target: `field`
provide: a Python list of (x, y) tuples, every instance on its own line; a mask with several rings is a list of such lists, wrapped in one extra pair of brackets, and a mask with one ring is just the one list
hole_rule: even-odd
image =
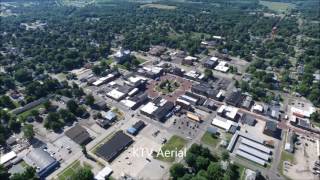
[(219, 142), (219, 138), (215, 136), (214, 136), (211, 134), (207, 132), (206, 132), (201, 139), (201, 141), (205, 144), (215, 147), (217, 146)]
[[(161, 148), (162, 152), (170, 151), (178, 151), (182, 149), (185, 145), (186, 144), (186, 140), (178, 136), (174, 135), (175, 136), (172, 136), (168, 142)], [(164, 157), (160, 155), (155, 158), (163, 161), (172, 162), (176, 159), (175, 158), (174, 156), (167, 157)]]
[(264, 1), (260, 1), (260, 4), (265, 6), (271, 10), (275, 11), (279, 13), (283, 13), (288, 11), (294, 8), (295, 6), (294, 4), (281, 2), (276, 2)]
[(172, 10), (176, 9), (176, 6), (172, 6), (160, 4), (144, 4), (146, 5), (142, 5), (141, 8), (154, 8), (168, 10)]

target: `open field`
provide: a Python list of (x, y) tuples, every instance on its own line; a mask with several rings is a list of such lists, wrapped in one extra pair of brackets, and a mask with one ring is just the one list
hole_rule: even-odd
[(159, 9), (172, 10), (176, 9), (176, 6), (172, 6), (160, 4), (144, 4), (146, 5), (142, 5), (141, 8), (155, 8)]
[[(170, 152), (174, 151), (178, 151), (182, 149), (185, 145), (187, 142), (186, 140), (178, 136), (174, 135), (169, 140), (161, 149), (164, 154), (166, 151), (170, 151)], [(164, 157), (160, 155), (155, 158), (163, 161), (172, 162), (175, 160), (175, 157), (173, 156), (168, 157)]]
[(290, 10), (296, 7), (295, 6), (295, 5), (290, 3), (278, 2), (262, 1), (260, 1), (260, 5), (261, 3), (264, 7), (265, 6), (271, 10), (275, 11), (279, 13), (282, 13)]
[(212, 146), (215, 148), (218, 144), (220, 140), (219, 139), (218, 137), (211, 134), (207, 132), (206, 132), (201, 139), (201, 141), (205, 144)]

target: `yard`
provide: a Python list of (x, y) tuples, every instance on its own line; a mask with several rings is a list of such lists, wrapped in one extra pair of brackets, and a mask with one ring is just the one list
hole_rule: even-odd
[[(168, 152), (178, 151), (180, 150), (184, 147), (187, 142), (186, 140), (178, 136), (175, 135), (171, 137), (167, 143), (162, 146), (161, 151), (164, 153), (170, 151)], [(160, 154), (154, 158), (162, 161), (173, 162), (175, 160), (175, 156), (165, 156), (165, 157)]]
[(18, 113), (18, 118), (21, 120), (25, 120), (27, 117), (31, 115), (32, 110), (39, 110), (40, 108), (44, 108), (44, 104), (42, 104), (44, 103), (40, 104), (26, 111), (19, 114)]
[(210, 132), (206, 132), (202, 137), (201, 140), (203, 143), (214, 147), (214, 148), (218, 145), (220, 141), (218, 137), (209, 133)]

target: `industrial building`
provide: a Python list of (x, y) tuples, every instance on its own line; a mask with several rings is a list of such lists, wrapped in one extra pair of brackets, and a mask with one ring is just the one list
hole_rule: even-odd
[(129, 146), (134, 142), (132, 138), (121, 131), (117, 131), (114, 136), (104, 144), (100, 147), (97, 149), (96, 154), (100, 157), (104, 159), (109, 162), (113, 161), (125, 148)]
[(36, 168), (36, 171), (39, 177), (42, 179), (48, 175), (52, 172), (59, 166), (59, 162), (51, 156), (50, 155), (49, 153), (40, 148), (35, 148), (28, 152), (25, 157), (24, 160), (29, 166)]

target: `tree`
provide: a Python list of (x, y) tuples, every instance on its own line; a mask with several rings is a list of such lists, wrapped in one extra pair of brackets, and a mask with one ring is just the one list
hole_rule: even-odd
[(88, 154), (87, 155), (87, 151), (86, 146), (82, 145), (81, 148), (82, 146), (82, 152), (85, 156), (86, 158)]
[(320, 123), (320, 112), (316, 111), (314, 112), (310, 115), (310, 119), (315, 122)]
[(210, 163), (210, 160), (209, 159), (202, 156), (198, 156), (196, 159), (196, 163), (195, 167), (196, 165), (196, 170), (198, 171), (204, 169), (206, 169)]
[(59, 112), (60, 116), (64, 121), (66, 123), (72, 123), (77, 120), (77, 119), (75, 115), (69, 111), (65, 109), (60, 109)]
[(223, 177), (223, 170), (220, 165), (221, 164), (215, 163), (212, 162), (208, 167), (207, 171), (209, 179), (212, 180), (221, 180)]
[(9, 179), (14, 180), (40, 180), (40, 179), (36, 174), (36, 169), (32, 167), (28, 166), (24, 172), (23, 173), (19, 173), (13, 174), (13, 176)]
[(16, 120), (18, 119), (11, 117), (8, 123), (8, 128), (13, 131), (15, 132), (19, 132), (21, 127), (21, 125), (19, 121)]
[(229, 159), (229, 152), (227, 151), (223, 151), (222, 154), (222, 160), (224, 160), (224, 161)]
[(52, 104), (51, 101), (46, 101), (44, 104), (44, 108), (47, 110), (51, 108)]
[(72, 175), (70, 178), (72, 180), (92, 180), (94, 179), (94, 175), (90, 169), (89, 167), (85, 166), (86, 167), (82, 167), (73, 174)]
[(67, 103), (67, 107), (69, 111), (75, 114), (77, 113), (78, 105), (74, 100), (69, 100)]
[(54, 112), (50, 112), (46, 118), (44, 122), (44, 127), (48, 129), (58, 130), (59, 129), (63, 127), (63, 124), (61, 120), (60, 121), (60, 117), (59, 113)]
[(185, 168), (184, 167), (181, 163), (176, 163), (172, 165), (170, 169), (170, 174), (172, 178), (173, 176), (173, 179), (178, 179), (180, 177), (184, 176), (186, 172)]
[(85, 100), (85, 104), (90, 105), (88, 106), (92, 106), (94, 104), (95, 100), (92, 94), (90, 94), (86, 96)]
[(3, 95), (5, 96), (1, 96), (0, 99), (0, 107), (12, 109), (16, 107), (15, 106), (11, 99), (7, 96)]
[(34, 131), (33, 126), (34, 125), (28, 124), (24, 126), (23, 126), (22, 130), (23, 128), (24, 137), (30, 140), (31, 139), (32, 139), (34, 135)]
[(206, 79), (211, 78), (213, 77), (213, 73), (212, 70), (208, 69), (205, 69), (204, 71), (205, 77)]
[(14, 74), (15, 79), (20, 82), (22, 83), (28, 81), (32, 80), (32, 73), (29, 72), (25, 69), (21, 69), (23, 68), (16, 70), (16, 72)]
[(5, 167), (2, 166), (4, 165), (0, 165), (0, 179), (3, 180), (9, 180), (10, 174), (10, 172), (9, 174)]

